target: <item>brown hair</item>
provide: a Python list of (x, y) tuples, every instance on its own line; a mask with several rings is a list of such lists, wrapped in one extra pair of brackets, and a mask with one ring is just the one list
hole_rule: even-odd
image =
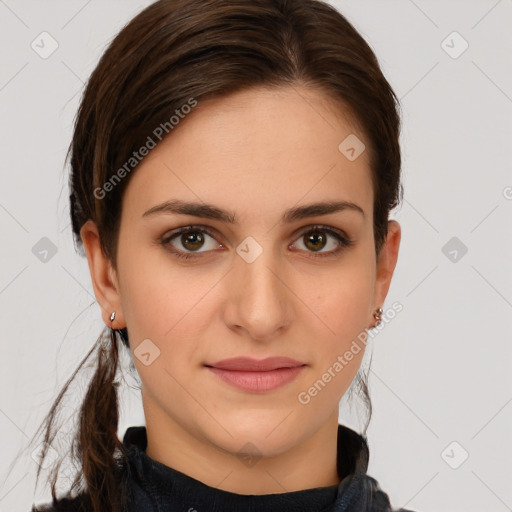
[[(84, 255), (79, 229), (91, 218), (98, 228), (102, 249), (115, 266), (123, 193), (134, 171), (128, 173), (100, 199), (97, 193), (147, 140), (154, 131), (192, 98), (196, 101), (225, 96), (233, 92), (256, 86), (275, 87), (301, 85), (314, 88), (348, 110), (368, 141), (374, 197), (374, 237), (377, 256), (386, 238), (389, 212), (401, 201), (402, 187), (400, 183), (401, 154), (399, 144), (400, 120), (398, 100), (380, 68), (375, 55), (358, 31), (335, 8), (316, 0), (159, 0), (150, 5), (129, 22), (111, 42), (88, 80), (75, 121), (74, 132), (66, 159), (70, 157), (70, 212), (76, 248)], [(123, 334), (122, 342), (128, 347), (127, 332), (110, 330), (110, 342), (98, 344), (91, 349), (59, 394), (40, 428), (46, 426), (45, 442), (51, 444), (53, 423), (60, 403), (71, 382), (94, 350), (98, 348), (96, 368), (80, 410), (77, 431), (72, 437), (71, 455), (80, 465), (69, 494), (79, 489), (87, 494), (87, 509), (96, 512), (124, 510), (126, 496), (118, 476), (126, 454), (123, 445), (117, 437), (118, 417), (117, 373), (119, 356), (117, 334)], [(366, 381), (359, 372), (351, 387), (360, 389), (369, 412), (365, 432), (371, 417), (371, 404)], [(52, 499), (56, 504), (57, 467), (52, 474)], [(41, 463), (47, 454), (42, 451)]]

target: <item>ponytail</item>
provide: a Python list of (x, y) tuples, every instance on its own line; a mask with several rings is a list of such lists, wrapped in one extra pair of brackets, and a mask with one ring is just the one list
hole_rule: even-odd
[[(60, 408), (63, 397), (77, 373), (97, 347), (96, 368), (79, 411), (78, 426), (72, 436), (70, 452), (72, 461), (78, 464), (78, 470), (75, 474), (69, 491), (65, 497), (72, 499), (79, 496), (79, 510), (85, 512), (121, 512), (126, 510), (127, 500), (126, 489), (122, 480), (123, 468), (126, 462), (126, 450), (117, 435), (119, 412), (118, 392), (119, 382), (115, 381), (119, 360), (118, 338), (115, 330), (110, 329), (108, 344), (101, 335), (96, 344), (85, 357), (63, 388), (40, 427), (45, 427), (44, 447), (40, 455), (40, 460), (37, 476), (36, 485), (39, 478), (41, 467), (58, 429), (53, 428), (56, 416)], [(62, 459), (54, 464), (49, 478), (51, 485), (52, 505), (57, 506), (56, 484)], [(46, 509), (34, 507), (33, 512), (43, 511)], [(128, 340), (122, 336), (124, 345)]]

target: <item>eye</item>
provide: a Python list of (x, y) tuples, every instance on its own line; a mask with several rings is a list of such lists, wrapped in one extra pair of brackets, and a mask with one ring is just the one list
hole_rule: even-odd
[[(186, 259), (192, 259), (197, 257), (194, 253), (207, 252), (223, 245), (216, 243), (211, 243), (209, 248), (207, 243), (205, 249), (205, 243), (210, 238), (214, 241), (214, 235), (209, 230), (202, 227), (194, 226), (186, 226), (177, 230), (166, 236), (161, 241), (162, 245), (168, 248), (176, 257)], [(200, 251), (203, 247), (205, 250)]]
[[(199, 226), (187, 226), (178, 229), (172, 232), (161, 239), (160, 243), (176, 257), (182, 259), (188, 260), (201, 257), (200, 254), (204, 252), (208, 252), (218, 247), (225, 247), (215, 241), (215, 234), (205, 227)], [(302, 232), (298, 240), (305, 247), (305, 251), (310, 253), (314, 257), (330, 257), (335, 256), (345, 248), (352, 246), (355, 243), (350, 239), (341, 231), (334, 228), (322, 226), (313, 226)], [(331, 250), (322, 250), (329, 245), (329, 237), (330, 239)], [(208, 248), (208, 239), (212, 239)], [(297, 243), (290, 246), (295, 248)]]
[[(334, 228), (330, 228), (322, 226), (314, 226), (305, 231), (304, 230), (298, 240), (302, 243), (307, 252), (312, 252), (312, 257), (327, 257), (336, 255), (345, 248), (352, 246), (354, 242), (340, 231)], [(322, 251), (325, 247), (329, 245), (329, 236), (335, 240), (331, 240), (331, 250)]]

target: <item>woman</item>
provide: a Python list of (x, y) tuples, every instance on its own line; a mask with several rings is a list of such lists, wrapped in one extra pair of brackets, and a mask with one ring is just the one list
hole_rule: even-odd
[[(81, 364), (97, 349), (97, 366), (80, 411), (71, 453), (80, 468), (67, 496), (58, 499), (52, 482), (53, 504), (31, 510), (144, 511), (392, 511), (390, 498), (367, 472), (369, 453), (365, 435), (338, 424), (338, 403), (348, 389), (360, 389), (369, 404), (368, 389), (360, 371), (369, 331), (383, 320), (385, 300), (398, 256), (401, 226), (388, 215), (400, 200), (399, 104), (367, 43), (341, 14), (327, 4), (312, 0), (159, 0), (137, 15), (112, 41), (90, 78), (80, 104), (71, 145), (70, 210), (76, 244), (85, 250), (94, 291), (110, 336), (102, 336)], [(146, 425), (129, 427), (121, 441), (117, 436), (119, 349), (129, 353), (140, 382)], [(75, 371), (46, 418), (45, 442), (52, 440), (52, 420)]]

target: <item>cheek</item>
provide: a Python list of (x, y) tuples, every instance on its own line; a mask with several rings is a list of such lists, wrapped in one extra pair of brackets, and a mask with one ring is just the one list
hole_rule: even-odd
[(371, 259), (362, 255), (360, 259), (354, 258), (358, 262), (347, 266), (330, 276), (330, 280), (322, 280), (324, 287), (322, 292), (317, 293), (311, 298), (314, 305), (313, 310), (322, 321), (315, 323), (314, 339), (318, 340), (317, 349), (318, 361), (317, 372), (322, 374), (337, 361), (339, 356), (347, 355), (342, 363), (344, 369), (340, 372), (336, 372), (336, 380), (338, 390), (347, 386), (355, 375), (360, 365), (365, 350), (366, 330), (370, 325), (371, 321), (370, 317), (374, 290), (374, 275), (371, 270), (373, 263)]
[(361, 330), (368, 326), (370, 320), (368, 316), (372, 303), (374, 292), (374, 273), (371, 266), (373, 262), (365, 260), (364, 256), (359, 257), (355, 256), (352, 264), (340, 265), (339, 270), (328, 274), (322, 279), (323, 287), (315, 296), (316, 308), (320, 316), (330, 328), (334, 337), (338, 340), (345, 339), (349, 336), (354, 334), (354, 329)]
[(135, 350), (139, 343), (148, 338), (160, 349), (163, 360), (171, 364), (179, 359), (177, 355), (185, 359), (196, 347), (204, 336), (200, 335), (209, 324), (210, 319), (211, 299), (210, 293), (220, 277), (210, 269), (197, 267), (193, 268), (179, 265), (162, 249), (153, 247), (145, 250), (133, 248), (132, 252), (127, 245), (123, 253), (123, 259), (119, 261), (119, 268), (123, 284), (122, 293), (123, 311), (129, 328), (130, 340)]
[[(185, 382), (189, 376), (191, 369), (190, 365), (195, 364), (208, 323), (201, 298), (207, 293), (208, 287), (191, 286), (190, 274), (176, 270), (171, 274), (153, 265), (144, 272), (138, 272), (129, 277), (126, 289), (127, 303), (123, 305), (130, 335), (130, 341), (137, 371), (146, 388), (154, 397), (159, 396), (163, 401), (170, 389), (179, 392), (180, 386), (176, 382)], [(143, 363), (142, 354), (150, 352), (150, 365)], [(162, 385), (167, 390), (161, 396)]]

